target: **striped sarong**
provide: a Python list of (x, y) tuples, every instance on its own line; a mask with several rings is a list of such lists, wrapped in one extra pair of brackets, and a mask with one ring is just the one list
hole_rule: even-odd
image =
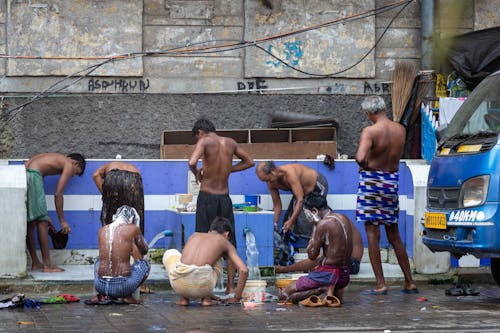
[(362, 170), (360, 173), (357, 196), (356, 219), (357, 222), (370, 223), (376, 224), (383, 223), (387, 225), (398, 223), (399, 206), (398, 197), (398, 184), (399, 176), (398, 172), (376, 171), (366, 171)]

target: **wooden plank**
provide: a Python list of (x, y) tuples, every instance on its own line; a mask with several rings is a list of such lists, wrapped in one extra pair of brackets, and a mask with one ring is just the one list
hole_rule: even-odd
[[(290, 143), (286, 142), (268, 143), (245, 143), (239, 145), (255, 159), (316, 159), (317, 155), (327, 154), (336, 157), (337, 155), (337, 149), (336, 142), (332, 141), (319, 141), (315, 142), (298, 142)], [(189, 159), (194, 149), (193, 145), (181, 145), (163, 145), (161, 148), (161, 159)]]

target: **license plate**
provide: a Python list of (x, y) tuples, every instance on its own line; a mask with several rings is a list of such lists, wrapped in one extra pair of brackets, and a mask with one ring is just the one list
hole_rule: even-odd
[(447, 225), (446, 224), (446, 215), (443, 213), (430, 213), (426, 212), (424, 216), (424, 227), (434, 229), (446, 229)]

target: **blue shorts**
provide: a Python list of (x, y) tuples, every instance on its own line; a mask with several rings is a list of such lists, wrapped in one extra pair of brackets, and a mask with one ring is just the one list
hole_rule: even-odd
[(100, 260), (97, 260), (94, 266), (94, 287), (99, 294), (109, 296), (116, 298), (123, 298), (132, 295), (134, 292), (148, 276), (150, 269), (150, 265), (148, 261), (144, 260), (137, 260), (131, 267), (131, 273), (129, 276), (109, 277), (101, 277), (98, 275), (98, 271)]

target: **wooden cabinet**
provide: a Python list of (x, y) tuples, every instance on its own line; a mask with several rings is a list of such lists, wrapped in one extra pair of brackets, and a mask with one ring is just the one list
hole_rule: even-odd
[[(246, 151), (255, 159), (315, 159), (317, 155), (326, 154), (337, 157), (336, 130), (334, 127), (321, 127), (319, 128), (291, 128), (269, 129), (246, 129), (220, 130), (216, 131), (217, 135), (233, 138)], [(191, 155), (194, 149), (195, 139), (192, 135), (192, 131), (164, 131), (161, 137), (161, 145), (160, 158), (167, 159), (188, 159)]]

